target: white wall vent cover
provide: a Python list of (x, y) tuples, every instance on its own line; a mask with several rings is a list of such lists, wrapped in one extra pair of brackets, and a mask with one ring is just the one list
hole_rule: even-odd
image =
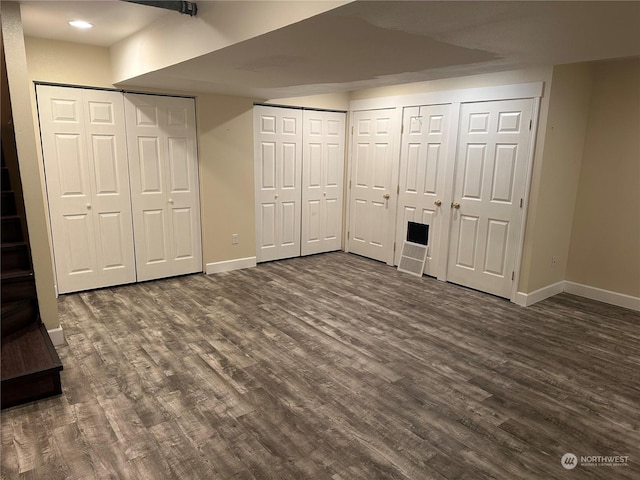
[(412, 222), (408, 222), (407, 229), (407, 240), (404, 241), (400, 259), (398, 266), (398, 271), (407, 273), (421, 277), (424, 271), (424, 267), (428, 251), (428, 247), (429, 225)]
[(398, 271), (399, 271), (415, 275), (421, 277), (423, 273), (428, 250), (428, 245), (423, 245), (405, 241), (403, 247), (400, 260), (398, 266)]

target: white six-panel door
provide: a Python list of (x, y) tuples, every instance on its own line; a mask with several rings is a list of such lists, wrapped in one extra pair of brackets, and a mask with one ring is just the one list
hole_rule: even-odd
[(342, 233), (344, 149), (345, 114), (340, 112), (316, 111), (304, 110), (303, 118), (302, 217), (301, 255), (307, 255), (337, 250), (341, 249)]
[(64, 293), (132, 282), (136, 281), (127, 155), (122, 93), (38, 85), (37, 90), (39, 114), (52, 234), (58, 293)]
[[(398, 210), (396, 233), (396, 245), (401, 246), (406, 237), (408, 221), (429, 224), (429, 247), (424, 269), (425, 274), (437, 276), (437, 257), (440, 253), (443, 223), (443, 215), (449, 211), (441, 202), (444, 197), (447, 155), (447, 147), (450, 111), (451, 104), (431, 106), (408, 107), (403, 110), (403, 130), (401, 143)], [(399, 263), (401, 248), (396, 248), (395, 264)]]
[(254, 154), (256, 237), (256, 253), (258, 262), (294, 257), (301, 255), (301, 211), (302, 193), (301, 189), (302, 175), (302, 111), (297, 109), (289, 109), (265, 106), (254, 106)]
[(354, 112), (353, 117), (352, 153), (348, 247), (349, 252), (389, 263), (393, 263), (393, 244), (395, 236), (396, 188), (393, 176), (394, 167), (397, 163), (394, 150), (394, 138), (397, 126), (396, 109), (388, 109), (361, 111)]
[(125, 94), (125, 107), (128, 136), (128, 146), (131, 175), (131, 189), (135, 239), (137, 275), (140, 281), (202, 271), (201, 235), (198, 181), (198, 167), (196, 150), (195, 104), (193, 98), (170, 97), (135, 94)]
[(510, 298), (516, 251), (522, 218), (522, 202), (524, 197), (530, 134), (529, 128), (533, 101), (529, 99), (462, 104), (459, 125), (452, 205), (446, 206), (451, 208), (452, 219), (447, 276), (447, 280), (500, 296)]

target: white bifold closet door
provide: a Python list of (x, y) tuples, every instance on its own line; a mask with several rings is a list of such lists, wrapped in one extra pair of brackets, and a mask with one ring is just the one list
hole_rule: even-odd
[[(441, 252), (441, 238), (443, 238), (443, 217), (448, 211), (448, 206), (443, 204), (445, 189), (447, 157), (447, 146), (451, 104), (430, 106), (410, 107), (404, 108), (403, 119), (404, 128), (401, 143), (398, 213), (398, 224), (396, 228), (396, 245), (401, 246), (406, 238), (408, 221), (429, 224), (429, 247), (424, 269), (425, 274), (437, 276), (437, 268), (438, 256)], [(401, 249), (396, 250), (395, 263), (399, 264)]]
[(261, 262), (300, 256), (302, 184), (302, 111), (298, 109), (289, 109), (265, 106), (254, 106), (254, 154), (256, 236), (256, 251), (257, 261)]
[(345, 114), (340, 112), (316, 111), (304, 110), (303, 117), (302, 219), (301, 255), (307, 255), (331, 251), (340, 250), (342, 237), (343, 189), (344, 163)]
[(523, 218), (523, 200), (526, 188), (527, 166), (531, 133), (529, 129), (533, 103), (531, 99), (462, 104), (460, 115), (460, 130), (455, 161), (455, 181), (453, 187), (452, 217), (447, 280), (500, 296), (510, 298), (513, 283), (517, 248)]
[(259, 105), (254, 107), (254, 148), (255, 200), (257, 261), (262, 262), (337, 250), (341, 249), (343, 200), (345, 114), (339, 112), (317, 111)]
[(198, 179), (198, 165), (196, 151), (195, 100), (190, 98), (135, 94), (124, 94), (131, 179), (131, 191), (136, 253), (137, 276), (139, 281), (198, 272), (202, 271), (201, 236)]
[(58, 292), (63, 293), (134, 282), (136, 278), (124, 115), (122, 94), (118, 92), (38, 85), (37, 92), (48, 200), (49, 205)]

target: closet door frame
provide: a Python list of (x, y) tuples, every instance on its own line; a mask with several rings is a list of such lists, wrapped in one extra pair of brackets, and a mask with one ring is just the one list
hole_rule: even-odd
[[(461, 103), (523, 99), (532, 99), (533, 105), (531, 118), (530, 139), (527, 155), (526, 177), (523, 196), (522, 219), (518, 234), (516, 249), (514, 272), (514, 280), (512, 286), (510, 300), (517, 303), (518, 290), (524, 245), (524, 234), (528, 216), (528, 206), (530, 193), (540, 108), (544, 82), (527, 83), (489, 87), (484, 87), (370, 99), (354, 100), (350, 102), (350, 129), (353, 125), (353, 111), (389, 108), (396, 108), (401, 112), (404, 107), (451, 104), (450, 130), (448, 138), (448, 160), (446, 164), (445, 190), (442, 201), (444, 206), (448, 207), (454, 202), (453, 195), (459, 128)], [(442, 241), (443, 248), (438, 253), (436, 266), (437, 278), (447, 282), (447, 269), (449, 253), (449, 241), (452, 223), (452, 214), (443, 215), (442, 230), (448, 241)], [(353, 142), (350, 141), (347, 162), (350, 179), (353, 160)], [(351, 190), (347, 189), (347, 205), (351, 205)], [(397, 126), (398, 136), (401, 135), (401, 120)], [(396, 171), (399, 171), (400, 158), (398, 153)], [(350, 208), (347, 208), (347, 225), (349, 224)], [(398, 227), (397, 223), (393, 232), (394, 238)]]
[[(162, 97), (178, 97), (192, 100), (194, 104), (195, 131), (194, 136), (195, 167), (197, 211), (196, 215), (200, 230), (196, 233), (198, 246), (199, 265), (195, 273), (204, 271), (202, 251), (202, 225), (200, 201), (200, 190), (198, 149), (197, 138), (197, 108), (195, 97), (145, 93), (106, 88), (52, 83), (48, 82), (34, 82), (36, 93), (36, 103), (38, 103), (38, 87), (57, 87), (76, 90), (81, 92), (86, 91), (97, 91), (118, 93), (122, 97), (123, 108), (125, 102), (125, 93), (129, 93)], [(56, 258), (52, 224), (52, 215), (51, 206), (47, 205), (46, 213), (48, 234), (51, 241), (51, 255), (56, 283), (56, 296), (60, 294), (83, 290), (83, 288), (70, 290), (60, 289), (58, 285), (58, 266), (56, 262)], [(131, 140), (127, 135), (126, 114), (123, 109), (123, 128), (125, 132), (125, 147), (127, 159), (127, 191), (129, 196), (131, 225), (134, 230), (133, 219), (133, 201), (131, 197), (131, 160), (128, 155), (128, 147)], [(134, 251), (134, 276), (132, 280), (123, 283), (131, 283), (143, 281), (138, 274), (135, 255)], [(100, 288), (107, 287), (118, 284), (97, 284), (88, 288)], [(40, 152), (43, 156), (43, 171), (45, 175), (45, 187), (48, 191), (46, 184), (46, 165), (44, 165), (44, 153), (41, 147)], [(135, 231), (133, 230), (132, 251), (135, 250)], [(42, 136), (42, 128), (39, 124), (38, 133)], [(85, 117), (84, 109), (81, 116)], [(47, 201), (49, 201), (47, 193)]]
[[(345, 128), (346, 112), (342, 111), (260, 104), (255, 104), (253, 110), (254, 178), (255, 203), (254, 210), (256, 233), (256, 259), (258, 263), (338, 250), (342, 248), (343, 234), (345, 146), (346, 138)], [(306, 243), (305, 228), (309, 229), (309, 219), (305, 215), (306, 208), (305, 201), (317, 201), (317, 213), (323, 220), (327, 218), (327, 202), (336, 200), (339, 219), (334, 226), (336, 234)], [(316, 139), (321, 152), (320, 181), (316, 192), (304, 191), (310, 184), (309, 171), (310, 163), (309, 138)], [(295, 147), (288, 152), (295, 155), (294, 184), (289, 188), (284, 188), (286, 170), (284, 144)], [(295, 233), (296, 241), (288, 245), (283, 243), (285, 207), (293, 204), (293, 229), (288, 229)], [(330, 162), (329, 146), (337, 146), (338, 151), (336, 185), (328, 183), (328, 166)], [(315, 114), (322, 120), (322, 134), (313, 135), (307, 122)], [(337, 135), (331, 135), (326, 131), (330, 122), (338, 123)], [(286, 132), (284, 119), (295, 122), (295, 131)], [(325, 237), (326, 227), (318, 236)]]

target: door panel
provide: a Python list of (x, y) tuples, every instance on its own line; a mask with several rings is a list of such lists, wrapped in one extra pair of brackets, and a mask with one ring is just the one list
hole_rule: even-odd
[(343, 193), (345, 114), (337, 112), (303, 111), (303, 143), (304, 147), (302, 181), (302, 225), (301, 254), (306, 255), (337, 250), (341, 249)]
[(184, 208), (175, 208), (171, 211), (173, 216), (172, 223), (174, 228), (173, 235), (175, 247), (174, 250), (175, 260), (188, 260), (192, 258), (193, 254), (193, 232), (195, 231), (194, 226), (193, 213), (190, 207)]
[[(409, 221), (427, 224), (430, 226), (429, 235), (429, 247), (424, 270), (425, 274), (437, 276), (438, 254), (443, 251), (441, 241), (447, 237), (442, 231), (444, 213), (438, 202), (442, 202), (444, 196), (450, 111), (451, 105), (438, 105), (434, 106), (409, 107), (404, 109), (403, 116), (404, 131), (401, 140), (399, 200), (399, 222), (396, 228), (396, 244), (401, 246), (407, 235), (407, 225)], [(399, 263), (401, 250), (397, 247), (395, 263)]]
[(381, 109), (383, 110), (358, 111), (353, 114), (354, 131), (353, 136), (353, 153), (348, 247), (350, 252), (389, 263), (393, 258), (393, 226), (395, 222), (395, 188), (393, 184), (393, 171), (395, 163), (393, 158), (394, 140), (393, 135), (396, 113), (395, 109)]
[(138, 147), (137, 156), (139, 163), (139, 178), (140, 190), (142, 194), (146, 195), (154, 193), (161, 195), (163, 194), (163, 185), (160, 146), (158, 137), (150, 137), (138, 137)]
[(139, 261), (145, 264), (159, 263), (166, 263), (168, 259), (166, 248), (166, 238), (165, 213), (163, 209), (155, 210), (148, 209), (141, 212), (143, 220), (144, 236), (145, 241), (144, 248), (138, 253), (138, 257), (143, 256)]
[(117, 162), (116, 143), (115, 137), (111, 135), (92, 135), (92, 144), (94, 155), (94, 167), (96, 190), (96, 195), (112, 195), (121, 193), (121, 188), (119, 184), (119, 177), (118, 173), (119, 166)]
[(298, 110), (263, 106), (254, 106), (254, 146), (256, 205), (256, 254), (258, 262), (300, 256), (302, 158), (302, 112)]
[(447, 280), (504, 297), (510, 297), (518, 237), (522, 220), (522, 199), (525, 191), (526, 169), (530, 137), (527, 120), (531, 118), (532, 100), (511, 100), (463, 104), (461, 108), (460, 125), (454, 187), (454, 204), (459, 204), (459, 208), (452, 208), (452, 223)]
[(64, 215), (62, 224), (64, 228), (63, 234), (57, 236), (64, 236), (64, 244), (68, 247), (64, 253), (67, 257), (62, 259), (66, 266), (65, 273), (76, 277), (72, 281), (77, 279), (78, 276), (97, 276), (96, 262), (92, 218), (87, 214), (79, 214), (75, 215)]
[(198, 173), (196, 149), (195, 106), (194, 99), (134, 94), (125, 94), (125, 102), (131, 171), (131, 184), (138, 280), (148, 280), (202, 271), (202, 257)]
[(127, 268), (127, 253), (130, 247), (124, 240), (123, 231), (127, 226), (128, 219), (123, 219), (123, 212), (104, 212), (98, 214), (98, 226), (102, 234), (99, 240), (99, 246), (104, 270), (122, 269)]
[(122, 93), (115, 92), (39, 85), (37, 89), (39, 114), (55, 262), (58, 293), (64, 293), (132, 282), (136, 279), (126, 143)]

